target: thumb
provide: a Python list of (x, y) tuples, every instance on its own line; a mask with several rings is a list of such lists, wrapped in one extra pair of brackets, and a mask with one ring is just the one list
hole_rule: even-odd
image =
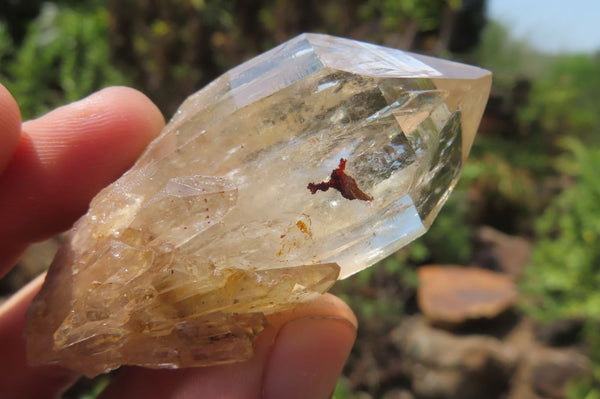
[(255, 345), (255, 356), (247, 362), (208, 367), (173, 370), (151, 370), (134, 367), (123, 368), (102, 395), (100, 399), (115, 399), (122, 398), (135, 399), (157, 398), (184, 399), (188, 398), (269, 399), (323, 399), (330, 398), (355, 339), (357, 322), (355, 316), (345, 303), (333, 295), (326, 294), (313, 301), (269, 318), (270, 325), (258, 338)]

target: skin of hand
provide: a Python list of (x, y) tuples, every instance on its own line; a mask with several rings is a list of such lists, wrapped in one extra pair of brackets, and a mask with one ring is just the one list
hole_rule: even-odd
[[(146, 96), (135, 90), (123, 87), (113, 87), (102, 90), (74, 103), (59, 108), (37, 119), (22, 123), (18, 105), (6, 88), (0, 84), (0, 221), (0, 279), (12, 268), (30, 243), (45, 239), (69, 228), (75, 220), (85, 212), (92, 197), (102, 188), (116, 179), (130, 167), (146, 146), (163, 128), (164, 120), (158, 109)], [(357, 324), (354, 314), (341, 300), (328, 293), (313, 301), (269, 318), (269, 326), (256, 340), (254, 357), (249, 361), (227, 365), (176, 370), (154, 370), (135, 367), (122, 367), (100, 398), (220, 398), (237, 399), (306, 398), (317, 399), (330, 397), (355, 339)], [(32, 367), (27, 364), (23, 332), (27, 307), (43, 283), (43, 274), (0, 305), (0, 399), (56, 398), (80, 377), (77, 373), (57, 366)]]

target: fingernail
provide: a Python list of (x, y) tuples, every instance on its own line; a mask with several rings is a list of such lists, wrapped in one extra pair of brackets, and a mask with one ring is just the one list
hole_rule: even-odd
[(340, 318), (322, 316), (316, 317), (311, 316), (291, 321), (282, 327), (277, 337), (269, 358), (264, 377), (263, 399), (278, 399), (282, 398), (295, 399), (323, 399), (330, 398), (356, 337), (356, 329), (350, 321)]

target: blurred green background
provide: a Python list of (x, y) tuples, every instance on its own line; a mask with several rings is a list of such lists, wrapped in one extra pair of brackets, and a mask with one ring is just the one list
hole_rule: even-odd
[[(33, 118), (108, 85), (130, 85), (146, 93), (169, 117), (184, 98), (230, 68), (304, 31), (324, 32), (478, 65), (494, 71), (492, 92), (481, 127), (460, 182), (428, 234), (380, 264), (339, 283), (334, 290), (353, 307), (361, 323), (358, 340), (333, 398), (455, 398), (456, 392), (428, 394), (416, 387), (414, 365), (407, 364), (406, 349), (395, 343), (394, 336), (404, 319), (419, 317), (417, 269), (426, 264), (460, 264), (502, 271), (498, 260), (511, 252), (491, 254), (481, 235), (488, 227), (505, 238), (522, 240), (527, 246), (527, 257), (515, 277), (520, 297), (509, 321), (494, 325), (499, 330), (516, 331), (526, 325), (534, 332), (567, 326), (560, 343), (534, 336), (530, 347), (574, 351), (588, 359), (582, 373), (551, 378), (566, 382), (553, 391), (537, 387), (538, 369), (528, 372), (521, 361), (503, 384), (492, 387), (484, 397), (477, 393), (463, 398), (600, 398), (600, 178), (600, 52), (599, 27), (565, 26), (563, 19), (576, 20), (599, 10), (593, 1), (557, 2), (482, 0), (224, 0), (118, 0), (6, 1), (0, 2), (0, 80), (11, 91), (21, 107), (24, 119)], [(0, 295), (6, 297), (49, 263), (54, 244), (37, 245), (11, 274), (0, 281)], [(93, 398), (111, 378), (107, 376), (81, 381), (64, 396), (68, 398)], [(485, 334), (480, 326), (446, 331), (459, 337)], [(553, 41), (566, 40), (571, 33), (580, 35), (572, 45), (565, 41), (552, 48)], [(559, 7), (554, 14), (541, 12), (536, 7)], [(501, 341), (506, 338), (493, 331), (486, 333)], [(534, 24), (524, 26), (529, 17)]]

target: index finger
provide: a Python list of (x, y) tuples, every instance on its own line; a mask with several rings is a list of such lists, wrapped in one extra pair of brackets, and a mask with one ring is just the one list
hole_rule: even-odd
[(160, 131), (164, 125), (164, 119), (155, 105), (143, 94), (133, 89), (122, 87), (111, 87), (96, 93), (82, 100), (57, 109), (35, 120), (24, 123), (16, 148), (5, 170), (0, 176), (0, 267), (0, 277), (12, 266), (22, 251), (29, 243), (42, 240), (68, 228), (80, 216), (85, 212), (92, 197), (101, 189), (113, 181), (129, 168), (147, 145)]
[(0, 83), (0, 174), (9, 162), (17, 146), (19, 140), (21, 128), (21, 116), (19, 108), (16, 102), (8, 90)]

